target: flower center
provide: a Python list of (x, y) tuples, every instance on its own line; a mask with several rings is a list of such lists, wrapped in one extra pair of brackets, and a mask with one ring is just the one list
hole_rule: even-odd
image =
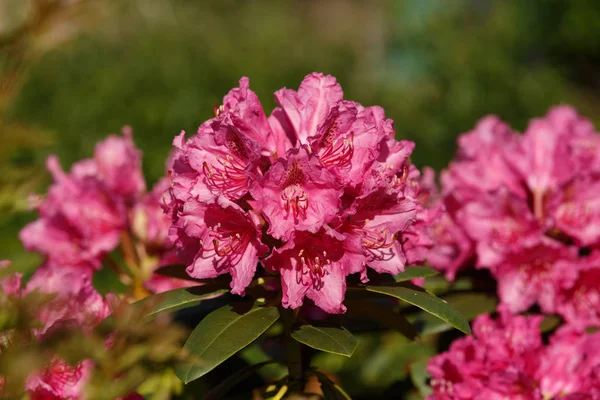
[(367, 228), (367, 226), (370, 221), (366, 219), (362, 227), (356, 227), (354, 230), (357, 234), (361, 236), (362, 242), (363, 247), (370, 250), (378, 250), (388, 248), (392, 246), (396, 238), (396, 234), (391, 234), (387, 228), (383, 228), (379, 230), (374, 228)]
[(345, 133), (341, 138), (333, 138), (333, 135), (325, 135), (321, 143), (320, 159), (323, 165), (330, 167), (333, 166), (339, 167), (344, 166), (350, 163), (354, 152), (353, 140), (354, 136), (354, 132), (351, 132), (349, 139)]
[(308, 194), (298, 185), (292, 185), (285, 188), (281, 196), (284, 203), (284, 209), (287, 215), (292, 214), (296, 219), (301, 216), (302, 218), (306, 218), (306, 211), (308, 207)]
[(306, 284), (307, 281), (302, 278), (307, 275), (310, 279), (307, 282), (314, 284), (316, 291), (324, 286), (323, 277), (328, 274), (327, 267), (331, 265), (331, 261), (327, 256), (326, 250), (322, 252), (322, 256), (313, 255), (308, 249), (301, 249), (298, 253), (297, 259), (301, 267), (298, 276), (298, 283), (303, 282)]
[(241, 256), (244, 252), (250, 241), (250, 234), (237, 232), (233, 229), (228, 229), (220, 223), (217, 224), (209, 227), (208, 237), (209, 243), (207, 244), (202, 240), (200, 240), (200, 244), (204, 251), (211, 253), (213, 252), (220, 258), (229, 257)]
[(217, 155), (216, 162), (210, 164), (205, 161), (203, 164), (203, 170), (209, 189), (227, 194), (230, 194), (245, 188), (248, 184), (248, 180), (245, 171), (246, 165), (243, 164), (238, 160), (229, 155), (228, 154), (225, 159)]

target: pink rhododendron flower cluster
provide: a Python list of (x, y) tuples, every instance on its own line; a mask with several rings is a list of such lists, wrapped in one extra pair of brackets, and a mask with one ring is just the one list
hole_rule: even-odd
[[(26, 249), (40, 253), (45, 257), (45, 270), (58, 269), (79, 270), (73, 275), (90, 278), (95, 270), (101, 269), (105, 261), (113, 262), (108, 254), (119, 247), (126, 248), (125, 257), (129, 268), (135, 271), (149, 292), (159, 292), (186, 285), (188, 282), (153, 275), (153, 271), (161, 265), (176, 263), (174, 250), (167, 238), (170, 220), (163, 212), (160, 203), (161, 196), (168, 186), (167, 179), (160, 180), (150, 192), (146, 192), (146, 186), (141, 169), (141, 152), (134, 146), (130, 129), (125, 128), (122, 136), (112, 135), (97, 144), (93, 158), (80, 161), (73, 165), (70, 173), (64, 172), (55, 156), (48, 157), (47, 165), (54, 179), (45, 199), (38, 201), (39, 219), (26, 226), (19, 235)], [(52, 288), (60, 292), (70, 289), (64, 286)], [(131, 239), (136, 239), (140, 245), (131, 245)]]
[(548, 346), (543, 343), (539, 326), (542, 316), (513, 316), (504, 305), (499, 310), (499, 317), (495, 320), (488, 315), (479, 316), (473, 323), (474, 335), (456, 340), (448, 351), (432, 358), (427, 369), (431, 376), (432, 395), (428, 396), (428, 400), (450, 400), (454, 399), (475, 400), (515, 399), (532, 400), (555, 399), (580, 400), (600, 400), (600, 332), (590, 333), (568, 326), (561, 327), (551, 338)]
[[(99, 293), (95, 291), (88, 276), (81, 276), (79, 269), (60, 269), (43, 266), (38, 269), (25, 288), (21, 288), (21, 276), (17, 274), (6, 277), (0, 283), (3, 295), (19, 297), (35, 291), (48, 294), (56, 294), (53, 298), (36, 312), (37, 316), (42, 324), (41, 328), (34, 328), (32, 334), (39, 340), (44, 340), (56, 329), (68, 327), (79, 329), (89, 333), (103, 319), (111, 313), (109, 305)], [(93, 361), (85, 360), (75, 365), (71, 365), (55, 356), (43, 370), (32, 372), (27, 379), (25, 385), (25, 389), (31, 400), (60, 399), (74, 400), (83, 398), (83, 389), (88, 380), (93, 368)]]
[(421, 258), (423, 248), (428, 245), (425, 235), (423, 211), (419, 201), (418, 171), (408, 160), (415, 145), (410, 141), (395, 141), (393, 123), (379, 106), (368, 107), (343, 99), (342, 89), (334, 77), (314, 73), (305, 77), (298, 90), (282, 89), (274, 94), (279, 106), (267, 117), (255, 93), (250, 90), (248, 78), (241, 78), (239, 87), (232, 90), (224, 97), (222, 106), (215, 109), (216, 116), (202, 124), (195, 135), (185, 141), (183, 132), (173, 140), (176, 151), (170, 163), (171, 189), (165, 194), (165, 208), (174, 223), (169, 232), (189, 273), (194, 278), (210, 278), (227, 273), (232, 275), (232, 293), (243, 294), (255, 275), (259, 261), (268, 271), (280, 273), (284, 307), (301, 307), (306, 296), (328, 313), (343, 313), (347, 274), (359, 273), (367, 281), (367, 266), (378, 272), (395, 274), (403, 270), (405, 265)]
[(536, 303), (547, 313), (558, 313), (570, 323), (584, 326), (600, 324), (600, 294), (598, 253), (600, 249), (600, 202), (597, 195), (600, 187), (600, 136), (589, 121), (578, 115), (575, 110), (567, 106), (560, 106), (550, 110), (544, 118), (532, 120), (523, 135), (517, 134), (495, 116), (484, 117), (473, 130), (460, 137), (457, 157), (441, 175), (442, 191), (440, 199), (429, 205), (432, 213), (436, 207), (448, 211), (432, 221), (430, 232), (436, 244), (429, 256), (429, 263), (445, 272), (448, 278), (453, 279), (457, 271), (473, 260), (477, 267), (489, 269), (498, 282), (498, 292), (501, 299), (514, 312), (524, 311)]

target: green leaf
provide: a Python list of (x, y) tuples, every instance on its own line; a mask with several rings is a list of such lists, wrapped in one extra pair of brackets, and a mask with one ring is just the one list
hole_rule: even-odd
[(357, 345), (357, 339), (347, 330), (343, 328), (327, 327), (318, 327), (310, 325), (304, 325), (292, 332), (291, 336), (297, 341), (315, 349), (348, 357), (352, 355)]
[(366, 290), (369, 291), (395, 297), (405, 302), (420, 308), (429, 313), (445, 321), (454, 327), (467, 334), (471, 334), (470, 327), (465, 317), (451, 307), (448, 303), (437, 297), (424, 291), (419, 290), (408, 287), (398, 286), (365, 286)]
[(271, 361), (267, 361), (257, 364), (249, 366), (238, 371), (234, 373), (228, 377), (219, 384), (209, 391), (203, 398), (203, 400), (216, 400), (223, 399), (226, 394), (236, 385), (248, 378), (254, 373), (259, 370), (263, 367), (270, 364), (275, 363), (272, 359)]
[(439, 272), (432, 268), (428, 267), (406, 267), (404, 271), (394, 276), (394, 281), (399, 282), (408, 281), (417, 278), (424, 278), (433, 276), (438, 274)]
[(346, 300), (345, 303), (348, 308), (348, 314), (351, 316), (356, 316), (371, 320), (374, 320), (382, 326), (398, 331), (409, 339), (414, 340), (418, 338), (419, 333), (411, 323), (407, 320), (405, 316), (400, 313), (393, 310), (365, 300), (351, 299), (353, 300)]
[(151, 305), (146, 318), (151, 318), (162, 312), (172, 312), (193, 306), (197, 303), (208, 298), (228, 292), (229, 290), (221, 285), (204, 285), (195, 287), (175, 289), (145, 298), (133, 304), (143, 306), (147, 304)]
[(410, 374), (411, 380), (413, 384), (419, 391), (424, 398), (432, 393), (431, 387), (427, 383), (427, 379), (430, 377), (426, 370), (427, 365), (429, 361), (428, 359), (423, 359), (412, 363), (410, 367)]
[[(444, 297), (443, 300), (447, 302), (450, 306), (463, 315), (467, 320), (471, 320), (480, 315), (487, 312), (492, 312), (496, 309), (497, 299), (493, 296), (482, 293), (475, 293), (469, 292), (467, 293), (454, 293)], [(449, 324), (427, 312), (423, 312), (409, 317), (409, 321), (414, 325), (423, 336), (444, 332), (453, 328)]]
[(276, 307), (253, 307), (248, 310), (237, 310), (231, 305), (227, 305), (214, 311), (203, 319), (194, 329), (184, 346), (198, 360), (193, 363), (189, 363), (178, 368), (177, 374), (186, 384), (205, 375), (231, 356), (251, 343), (270, 327), (279, 317), (279, 313)]

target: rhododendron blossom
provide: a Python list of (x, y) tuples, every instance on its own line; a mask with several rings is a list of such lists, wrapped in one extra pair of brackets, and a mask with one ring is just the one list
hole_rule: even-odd
[[(114, 263), (109, 253), (120, 247), (124, 253), (129, 269), (134, 269), (141, 286), (154, 293), (190, 285), (189, 281), (159, 276), (153, 273), (158, 267), (178, 263), (173, 245), (168, 238), (170, 219), (163, 211), (161, 205), (162, 195), (169, 185), (167, 179), (160, 180), (150, 192), (146, 192), (146, 185), (141, 168), (141, 153), (134, 145), (130, 128), (123, 129), (123, 137), (112, 135), (97, 144), (93, 158), (80, 161), (74, 164), (69, 173), (64, 172), (55, 156), (50, 156), (46, 163), (54, 179), (45, 199), (36, 201), (39, 212), (39, 219), (29, 224), (21, 231), (20, 237), (26, 249), (41, 253), (46, 259), (46, 269), (78, 269), (77, 274), (91, 278), (93, 273), (107, 263)], [(66, 284), (52, 289), (61, 292), (70, 290)], [(132, 238), (138, 241), (140, 245), (133, 245)]]
[(21, 239), (27, 249), (40, 252), (52, 262), (59, 264), (63, 263), (72, 265), (83, 264), (100, 267), (99, 258), (116, 247), (120, 239), (120, 234), (126, 225), (126, 211), (123, 203), (113, 196), (105, 185), (93, 175), (82, 174), (76, 169), (69, 175), (64, 173), (55, 157), (50, 157), (47, 163), (56, 183), (49, 188), (47, 199), (39, 207), (40, 219), (26, 226), (20, 234)]
[(482, 315), (476, 319), (473, 325), (474, 336), (461, 338), (453, 342), (448, 351), (432, 358), (427, 369), (432, 376), (431, 383), (434, 393), (426, 398), (430, 400), (472, 399), (476, 400), (499, 399), (584, 399), (593, 400), (599, 398), (600, 378), (598, 374), (600, 367), (600, 333), (589, 334), (584, 331), (566, 327), (561, 328), (551, 337), (549, 346), (543, 344), (539, 327), (542, 316), (514, 316), (504, 307), (500, 307), (499, 316), (495, 321), (488, 315)]
[[(169, 170), (171, 188), (164, 196), (164, 206), (173, 223), (170, 235), (190, 275), (196, 278), (209, 278), (225, 273), (232, 274), (232, 292), (242, 294), (255, 275), (259, 263), (281, 276), (282, 305), (292, 308), (301, 307), (306, 296), (328, 313), (342, 313), (347, 274), (358, 273), (367, 281), (366, 266), (380, 272), (399, 273), (407, 263), (407, 254), (403, 246), (413, 249), (429, 246), (426, 232), (427, 218), (421, 218), (423, 228), (407, 233), (417, 219), (419, 173), (408, 160), (415, 144), (394, 141), (393, 122), (386, 118), (381, 107), (366, 107), (344, 99), (341, 87), (333, 77), (314, 73), (305, 77), (298, 90), (282, 89), (274, 93), (278, 106), (267, 119), (255, 93), (250, 91), (248, 78), (242, 78), (239, 86), (226, 95), (214, 118), (202, 124), (195, 135), (185, 141), (183, 133), (174, 139), (175, 152)], [(410, 251), (411, 261), (421, 258), (422, 251)]]
[(111, 312), (109, 305), (93, 287), (89, 277), (80, 273), (77, 268), (55, 268), (45, 265), (38, 269), (25, 288), (26, 293), (36, 290), (42, 293), (57, 295), (39, 310), (38, 317), (44, 326), (34, 330), (35, 336), (42, 337), (49, 333), (54, 328), (58, 328), (67, 323), (89, 332)]
[[(41, 342), (58, 329), (71, 328), (80, 329), (89, 334), (95, 326), (111, 312), (109, 305), (101, 295), (94, 290), (87, 276), (81, 274), (80, 268), (50, 268), (46, 265), (37, 270), (25, 288), (21, 288), (20, 275), (15, 275), (4, 278), (1, 283), (5, 295), (20, 297), (34, 291), (55, 295), (50, 301), (44, 304), (38, 310), (32, 310), (41, 323), (43, 327), (33, 329), (31, 333)], [(32, 400), (56, 399), (61, 400), (75, 400), (83, 398), (84, 388), (89, 379), (93, 369), (93, 362), (89, 360), (83, 360), (75, 365), (71, 365), (54, 355), (49, 364), (40, 370), (34, 371), (27, 377), (24, 389)]]
[(260, 234), (258, 217), (250, 212), (246, 212), (237, 205), (222, 197), (218, 197), (211, 203), (204, 205), (198, 202), (190, 201), (185, 204), (176, 224), (171, 229), (176, 238), (176, 246), (180, 251), (181, 259), (189, 265), (187, 272), (194, 278), (213, 278), (224, 273), (229, 273), (233, 276), (232, 285), (232, 293), (243, 294), (245, 289), (251, 281), (254, 275), (259, 257), (264, 256), (268, 249), (258, 238)]
[[(594, 269), (590, 267), (596, 262), (584, 256), (600, 247), (600, 202), (597, 195), (600, 185), (599, 163), (600, 137), (591, 123), (579, 116), (575, 110), (567, 106), (559, 106), (550, 110), (545, 118), (533, 119), (522, 136), (514, 132), (496, 117), (486, 117), (479, 122), (474, 130), (459, 137), (457, 157), (442, 174), (442, 197), (439, 201), (449, 214), (441, 219), (456, 232), (455, 238), (468, 236), (468, 244), (461, 240), (432, 235), (438, 244), (430, 256), (433, 266), (445, 270), (450, 264), (453, 271), (465, 266), (471, 259), (468, 248), (473, 246), (476, 267), (489, 269), (498, 281), (499, 295), (503, 303), (508, 304), (513, 312), (523, 311), (535, 303), (539, 304), (544, 312), (559, 313), (565, 318), (582, 324), (597, 325), (599, 321), (582, 304), (596, 304), (596, 298), (600, 297), (600, 287), (576, 276), (589, 276), (589, 280), (594, 281)], [(449, 260), (438, 260), (439, 248), (453, 242), (457, 242), (447, 250), (458, 249)]]

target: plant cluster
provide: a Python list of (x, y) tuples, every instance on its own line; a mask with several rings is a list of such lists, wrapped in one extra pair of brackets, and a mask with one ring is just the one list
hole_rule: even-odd
[[(13, 397), (27, 393), (31, 399), (168, 398), (185, 384), (201, 380), (260, 337), (271, 358), (239, 370), (205, 392), (206, 398), (221, 398), (236, 385), (275, 362), (287, 367), (255, 390), (255, 398), (278, 398), (311, 392), (328, 399), (349, 398), (334, 376), (310, 363), (317, 351), (352, 357), (362, 322), (375, 321), (379, 328), (396, 330), (411, 340), (453, 327), (470, 335), (468, 318), (474, 318), (474, 335), (458, 339), (444, 352), (429, 360), (431, 399), (600, 399), (600, 347), (596, 330), (600, 324), (600, 203), (595, 196), (600, 180), (600, 137), (591, 124), (566, 105), (552, 109), (545, 118), (534, 120), (522, 136), (494, 116), (484, 117), (473, 131), (460, 136), (458, 156), (441, 175), (441, 190), (437, 189), (433, 170), (425, 168), (422, 174), (410, 161), (414, 143), (397, 139), (393, 123), (380, 108), (345, 100), (337, 79), (316, 73), (306, 76), (297, 91), (284, 88), (275, 93), (277, 106), (268, 117), (245, 77), (215, 108), (215, 117), (201, 124), (193, 136), (176, 135), (164, 178), (149, 192), (141, 171), (141, 156), (128, 129), (97, 144), (93, 158), (75, 163), (67, 174), (52, 155), (46, 163), (54, 179), (46, 197), (30, 197), (40, 217), (20, 231), (24, 247), (43, 255), (44, 262), (24, 287), (10, 266), (2, 269), (2, 348), (0, 366), (4, 393)], [(444, 271), (443, 295), (498, 291), (497, 317), (458, 312), (458, 303), (438, 298), (428, 278)], [(549, 317), (560, 327), (544, 342)], [(93, 285), (101, 279), (113, 281), (101, 295)], [(193, 327), (189, 334), (167, 316), (172, 315)], [(30, 359), (36, 359), (35, 368), (22, 368)]]

